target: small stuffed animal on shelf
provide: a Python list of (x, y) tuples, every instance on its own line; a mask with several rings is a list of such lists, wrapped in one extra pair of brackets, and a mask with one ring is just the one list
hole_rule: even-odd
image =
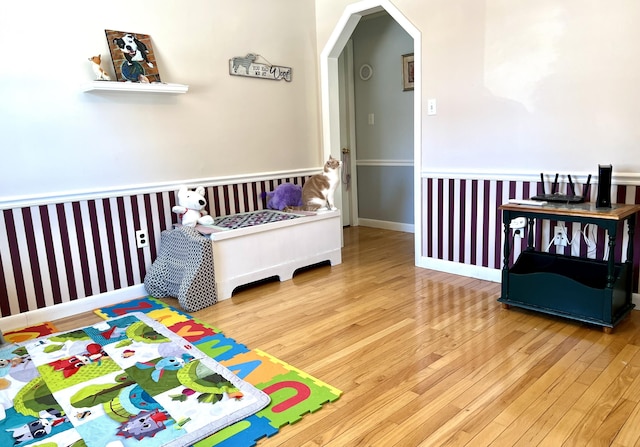
[(213, 224), (213, 219), (204, 208), (207, 204), (205, 197), (205, 188), (201, 186), (192, 191), (185, 186), (181, 186), (177, 194), (177, 201), (178, 205), (172, 207), (172, 211), (178, 215), (182, 225), (194, 227), (198, 224), (207, 225)]
[(110, 79), (109, 75), (106, 72), (101, 66), (101, 54), (96, 56), (92, 56), (87, 59), (92, 62), (92, 68), (96, 76), (96, 80), (104, 80), (109, 81)]

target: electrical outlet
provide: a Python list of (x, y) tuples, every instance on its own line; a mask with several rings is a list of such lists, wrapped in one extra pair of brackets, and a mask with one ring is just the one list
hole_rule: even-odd
[(526, 224), (526, 219), (523, 217), (518, 217), (516, 218), (511, 220), (509, 227), (512, 229), (514, 238), (515, 237), (520, 237), (520, 238), (524, 237)]
[(148, 231), (140, 229), (142, 230), (137, 230), (135, 233), (136, 238), (136, 242), (137, 248), (142, 248), (147, 247), (150, 245), (149, 244), (147, 232)]
[(526, 226), (526, 219), (523, 217), (517, 217), (519, 218), (512, 219), (510, 223), (510, 228), (515, 229), (525, 228)]
[(568, 243), (568, 240), (566, 234), (566, 228), (562, 226), (555, 226), (554, 229), (554, 245), (559, 246), (566, 247)]

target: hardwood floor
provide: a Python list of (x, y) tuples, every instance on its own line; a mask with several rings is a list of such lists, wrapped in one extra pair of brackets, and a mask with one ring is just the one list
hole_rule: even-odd
[[(322, 266), (299, 273), (292, 281), (268, 283), (241, 291), (231, 298), (192, 315), (222, 329), (229, 336), (252, 348), (261, 349), (344, 391), (339, 400), (283, 429), (274, 438), (260, 440), (258, 447), (285, 446), (297, 447), (394, 446), (640, 446), (640, 313), (635, 311), (609, 335), (599, 328), (517, 309), (503, 310), (498, 302), (500, 284), (417, 268), (413, 264), (413, 234), (357, 227), (344, 230), (343, 264), (334, 267)], [(93, 313), (55, 322), (62, 331), (100, 320)]]

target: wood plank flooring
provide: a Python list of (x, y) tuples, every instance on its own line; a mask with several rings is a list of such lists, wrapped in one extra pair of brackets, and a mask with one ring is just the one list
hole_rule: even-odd
[[(413, 234), (359, 227), (344, 230), (343, 264), (336, 266), (321, 266), (298, 273), (291, 281), (266, 283), (240, 291), (233, 297), (193, 315), (222, 329), (226, 334), (251, 348), (258, 348), (344, 391), (342, 397), (270, 438), (259, 441), (258, 447), (438, 446), (640, 446), (640, 312), (635, 311), (609, 335), (600, 328), (518, 309), (504, 310), (498, 302), (500, 284), (418, 268), (413, 265)], [(93, 313), (54, 322), (62, 330), (100, 321)]]

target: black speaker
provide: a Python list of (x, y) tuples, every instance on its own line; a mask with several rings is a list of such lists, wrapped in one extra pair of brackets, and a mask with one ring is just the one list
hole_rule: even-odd
[(598, 165), (598, 187), (596, 203), (596, 207), (601, 208), (611, 208), (611, 191), (612, 169), (612, 165)]

